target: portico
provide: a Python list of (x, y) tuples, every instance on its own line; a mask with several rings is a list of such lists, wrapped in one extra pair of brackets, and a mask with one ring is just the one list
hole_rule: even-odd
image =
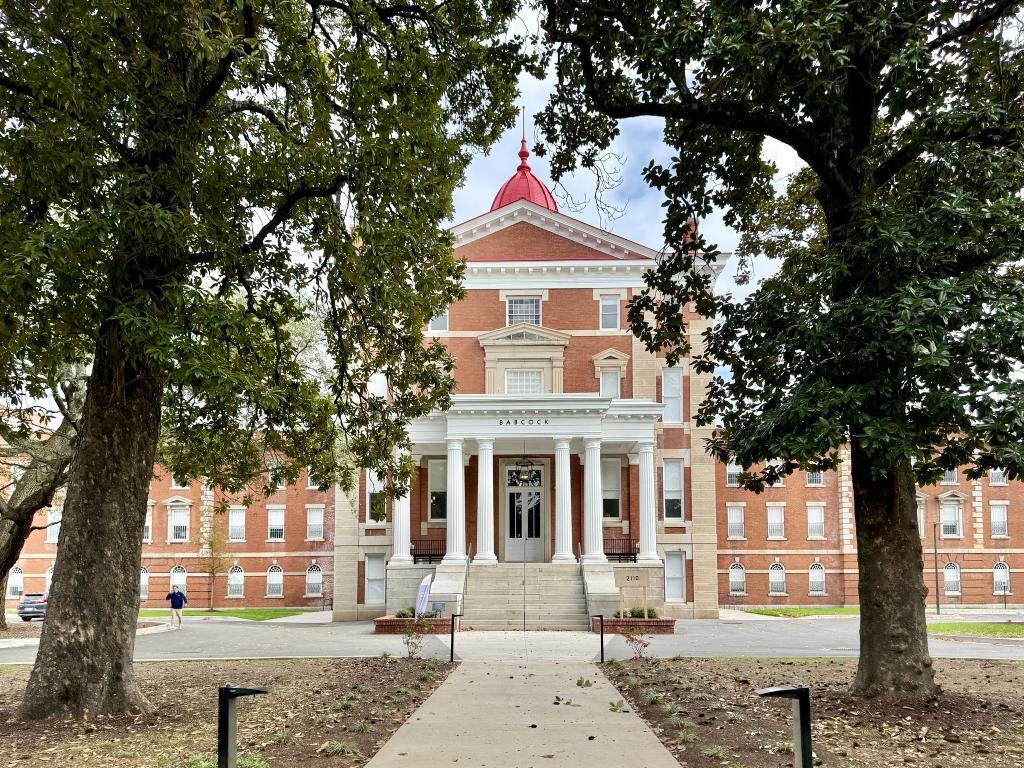
[[(644, 400), (620, 400), (586, 393), (529, 395), (479, 394), (454, 396), (451, 408), (414, 421), (409, 431), (414, 459), (425, 469), (426, 489), (422, 492), (420, 532), (437, 538), (444, 527), (445, 563), (465, 563), (471, 554), (473, 564), (522, 561), (574, 563), (580, 555), (584, 563), (605, 563), (604, 540), (606, 527), (619, 536), (634, 522), (628, 535), (639, 540), (638, 561), (658, 562), (654, 463), (655, 427), (664, 405)], [(412, 562), (410, 506), (408, 495), (394, 506), (394, 562)], [(630, 490), (635, 483), (639, 508), (634, 513), (613, 468), (619, 466)], [(473, 506), (469, 521), (476, 534), (467, 540), (467, 506)]]

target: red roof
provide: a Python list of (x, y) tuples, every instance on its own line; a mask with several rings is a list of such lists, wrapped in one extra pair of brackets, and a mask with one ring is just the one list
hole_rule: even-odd
[(550, 191), (532, 172), (526, 161), (529, 155), (525, 138), (521, 141), (521, 147), (518, 154), (521, 160), (515, 174), (500, 188), (491, 205), (491, 212), (522, 199), (527, 200), (549, 210), (558, 212), (557, 205)]

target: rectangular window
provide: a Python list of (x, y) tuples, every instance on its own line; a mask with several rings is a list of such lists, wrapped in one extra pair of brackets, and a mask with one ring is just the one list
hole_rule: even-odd
[(374, 470), (366, 470), (366, 504), (367, 514), (366, 521), (368, 525), (386, 525), (386, 497), (384, 493), (384, 484)]
[(664, 460), (663, 476), (664, 514), (666, 520), (683, 520), (683, 460)]
[(169, 530), (169, 540), (173, 542), (186, 542), (189, 538), (189, 507), (178, 505), (170, 507), (169, 514), (170, 521)]
[(434, 331), (449, 331), (449, 309), (447, 306), (442, 313), (431, 319), (429, 326), (429, 330)]
[(601, 459), (603, 518), (608, 519), (620, 519), (620, 496), (621, 474), (621, 460), (613, 459)]
[(228, 537), (230, 541), (244, 541), (246, 533), (246, 507), (231, 507), (229, 510), (229, 524)]
[(383, 604), (385, 600), (385, 577), (386, 573), (385, 556), (381, 554), (366, 554), (364, 565), (365, 580), (364, 599), (366, 604)]
[(321, 506), (307, 506), (306, 510), (307, 514), (307, 529), (306, 536), (307, 540), (320, 541), (324, 539), (324, 508)]
[(189, 484), (187, 480), (182, 479), (175, 477), (172, 473), (170, 483), (170, 488), (174, 490), (184, 490), (189, 488)]
[(244, 574), (241, 568), (237, 567), (232, 567), (227, 574), (227, 596), (230, 598), (240, 598), (244, 596)]
[(307, 489), (311, 490), (320, 488), (318, 484), (314, 479), (311, 469), (308, 467), (306, 468), (307, 480)]
[(308, 568), (306, 572), (305, 589), (305, 597), (317, 597), (322, 596), (323, 590), (323, 573), (319, 566), (314, 564)]
[(682, 369), (674, 368), (667, 368), (662, 370), (662, 401), (665, 405), (662, 419), (667, 423), (682, 423)]
[(807, 516), (808, 520), (807, 539), (821, 539), (825, 538), (825, 524), (824, 520), (825, 512), (825, 504), (809, 503), (807, 506)]
[(620, 373), (618, 369), (606, 369), (601, 369), (600, 378), (600, 396), (610, 398), (620, 398)]
[(925, 535), (925, 503), (922, 499), (918, 499), (916, 503), (917, 511), (917, 516), (919, 535), (923, 539)]
[(429, 460), (428, 465), (428, 493), (429, 511), (428, 520), (434, 522), (446, 521), (447, 515), (447, 460), (442, 459), (438, 460)]
[(267, 537), (268, 541), (283, 541), (285, 536), (285, 508), (281, 506), (268, 507), (268, 533)]
[[(784, 487), (785, 483), (784, 476), (779, 476), (779, 478), (773, 482), (766, 484), (769, 486), (767, 487), (778, 488)], [(768, 467), (775, 467), (781, 469), (782, 461), (777, 460), (766, 463)]]
[(958, 484), (958, 478), (957, 469), (945, 469), (941, 483), (944, 485), (954, 485)]
[(730, 595), (746, 595), (745, 569), (741, 565), (735, 564), (729, 567), (729, 591)]
[(740, 483), (739, 476), (742, 472), (742, 468), (734, 462), (729, 462), (727, 466), (726, 479), (726, 483), (727, 487), (739, 487)]
[(730, 539), (745, 539), (745, 523), (744, 518), (745, 510), (744, 506), (731, 504), (727, 506), (727, 537)]
[(806, 474), (806, 486), (811, 487), (824, 487), (824, 476), (822, 471), (808, 471)]
[(380, 372), (372, 373), (367, 382), (367, 392), (369, 396), (387, 400), (388, 395), (388, 381), (386, 375)]
[(959, 501), (943, 500), (940, 505), (941, 533), (943, 537), (961, 537), (961, 505)]
[(943, 568), (944, 580), (944, 592), (948, 595), (958, 595), (961, 593), (960, 574), (959, 568), (954, 564), (948, 564)]
[(143, 542), (152, 542), (152, 508), (149, 507), (146, 514), (143, 531)]
[(149, 593), (149, 572), (144, 568), (140, 570), (140, 600), (144, 600), (148, 599)]
[(809, 571), (809, 595), (816, 596), (822, 596), (826, 594), (826, 588), (825, 573), (824, 568), (818, 563), (812, 565)]
[(600, 299), (600, 330), (617, 330), (619, 327), (620, 305), (620, 301), (618, 296), (602, 296)]
[(785, 507), (784, 504), (766, 504), (767, 512), (768, 526), (767, 539), (785, 539), (784, 518)]
[(59, 539), (59, 535), (62, 516), (62, 508), (49, 508), (47, 514), (47, 518), (46, 541), (50, 543), (56, 543)]
[(541, 297), (513, 297), (507, 299), (507, 325), (511, 326), (520, 323), (541, 324)]
[(685, 552), (665, 552), (665, 589), (666, 601), (673, 602), (685, 602)]
[(1008, 536), (1008, 502), (992, 502), (990, 506), (991, 516), (991, 535), (995, 537), (1004, 537)]
[(989, 481), (991, 486), (1003, 486), (1007, 485), (1005, 470), (999, 468), (989, 470)]
[(505, 376), (505, 394), (514, 395), (537, 394), (543, 393), (543, 375), (541, 370), (508, 369)]

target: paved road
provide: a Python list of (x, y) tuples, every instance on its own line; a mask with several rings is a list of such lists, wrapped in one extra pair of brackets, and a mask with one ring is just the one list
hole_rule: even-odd
[[(249, 658), (375, 656), (385, 652), (395, 655), (405, 654), (400, 636), (374, 636), (371, 622), (326, 624), (208, 620), (186, 619), (184, 629), (137, 637), (135, 660), (173, 660), (215, 658)], [(675, 635), (653, 637), (651, 651), (660, 656), (787, 657), (856, 656), (859, 650), (857, 617), (822, 617), (777, 621), (690, 620), (679, 622)], [(466, 632), (456, 635), (456, 657), (467, 660), (532, 659), (592, 660), (599, 652), (599, 640), (594, 634), (570, 632)], [(931, 653), (937, 657), (1024, 660), (1024, 642), (931, 640)], [(0, 663), (29, 663), (35, 658), (35, 645), (0, 649)], [(449, 653), (448, 636), (428, 637), (422, 655), (446, 658)], [(627, 657), (629, 651), (619, 636), (606, 638), (606, 658)]]

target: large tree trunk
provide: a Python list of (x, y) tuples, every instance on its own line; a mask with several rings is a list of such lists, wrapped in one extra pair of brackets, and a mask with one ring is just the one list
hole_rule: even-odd
[(37, 655), (19, 715), (28, 719), (59, 715), (84, 716), (104, 713), (147, 711), (149, 706), (134, 677), (132, 662), (139, 600), (142, 531), (160, 426), (162, 378), (137, 362), (122, 344), (117, 323), (108, 320), (100, 329), (78, 440), (73, 456), (48, 609)]
[(909, 461), (893, 469), (885, 476), (873, 477), (870, 458), (854, 444), (851, 457), (858, 551), (860, 618), (860, 658), (852, 692), (865, 697), (890, 696), (925, 698), (936, 692), (932, 662), (928, 652), (925, 601), (927, 593), (923, 578), (922, 550), (916, 515), (915, 481)]
[(0, 575), (0, 630), (7, 630), (6, 611), (7, 590), (8, 582), (8, 572), (3, 572), (3, 575)]

